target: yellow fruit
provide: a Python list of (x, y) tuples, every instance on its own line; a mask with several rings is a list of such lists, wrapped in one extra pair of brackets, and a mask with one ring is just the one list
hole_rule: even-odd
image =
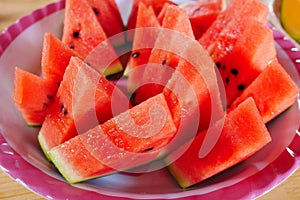
[(281, 12), (280, 17), (283, 27), (289, 35), (293, 38), (298, 41), (300, 41), (300, 0), (282, 0), (281, 8)]

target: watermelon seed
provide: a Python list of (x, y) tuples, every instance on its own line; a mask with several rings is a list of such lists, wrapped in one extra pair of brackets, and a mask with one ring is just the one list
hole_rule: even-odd
[(245, 89), (245, 86), (243, 84), (239, 84), (238, 86), (238, 90), (241, 91)]
[(218, 68), (222, 67), (221, 66), (221, 63), (220, 62), (216, 62), (217, 69)]
[(227, 76), (225, 80), (226, 84), (228, 84), (230, 79), (229, 80), (229, 76), (228, 78)]
[(53, 96), (51, 95), (47, 95), (47, 98), (51, 100), (53, 99)]
[(163, 60), (162, 65), (166, 65), (166, 60)]
[(236, 76), (238, 75), (238, 70), (234, 68), (230, 70), (231, 73)]
[(142, 151), (143, 152), (145, 152), (150, 151), (154, 149), (154, 147), (149, 147), (151, 148), (148, 148)]
[(70, 44), (67, 46), (71, 49), (74, 49), (74, 45)]
[(65, 116), (66, 114), (67, 116), (67, 110), (62, 104), (61, 106), (61, 110)]
[(93, 10), (96, 15), (99, 14), (99, 10), (98, 9), (94, 7)]
[(44, 108), (47, 108), (48, 106), (47, 102), (46, 104), (45, 102), (43, 105)]
[(226, 68), (225, 64), (224, 66), (223, 64), (222, 69), (225, 70)]
[(138, 52), (136, 52), (132, 54), (132, 58), (136, 58), (140, 56), (140, 53)]
[(73, 31), (73, 37), (75, 38), (79, 38), (80, 32), (79, 31), (75, 31), (74, 33)]

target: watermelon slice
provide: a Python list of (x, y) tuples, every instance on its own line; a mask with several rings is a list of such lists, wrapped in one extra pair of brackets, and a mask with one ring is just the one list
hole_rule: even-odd
[(30, 126), (39, 126), (42, 124), (47, 113), (48, 108), (54, 101), (54, 96), (57, 90), (57, 85), (53, 84), (52, 82), (42, 78), (36, 75), (21, 69), (15, 66), (14, 77), (14, 87), (12, 97), (14, 102), (16, 106), (20, 111), (27, 124)]
[[(255, 18), (265, 23), (267, 19), (266, 20), (266, 16), (268, 11), (265, 6), (262, 6), (262, 3), (258, 0), (232, 0), (228, 6), (224, 11), (219, 14), (217, 18), (213, 23), (201, 37), (199, 40), (200, 44), (206, 49), (209, 49), (209, 46), (215, 42), (224, 28), (225, 27), (233, 20), (234, 21), (238, 21), (241, 17), (250, 18), (254, 17)], [(262, 13), (261, 6), (264, 11)], [(258, 6), (257, 8), (255, 7)]]
[[(134, 92), (140, 84), (142, 77), (144, 66), (148, 61), (152, 49), (156, 40), (159, 29), (154, 29), (160, 27), (159, 23), (152, 7), (152, 6), (147, 7), (144, 3), (140, 2), (138, 9), (136, 24), (136, 28), (134, 31), (134, 35), (131, 54), (131, 57), (128, 62), (124, 75), (128, 77), (128, 92)], [(140, 65), (142, 68), (137, 69)], [(150, 29), (146, 27), (154, 27)]]
[(106, 1), (100, 0), (88, 0), (88, 2), (92, 8), (97, 17), (97, 18), (108, 38), (114, 36), (112, 42), (115, 46), (120, 46), (124, 44), (125, 42), (125, 38), (123, 32), (125, 29), (118, 7), (115, 1), (116, 0), (104, 0)]
[(248, 97), (252, 97), (254, 100), (262, 116), (264, 123), (268, 122), (288, 108), (296, 101), (299, 91), (299, 89), (295, 83), (283, 68), (277, 60), (275, 60), (254, 80), (232, 104), (231, 109), (233, 109), (236, 107)]
[(192, 27), (195, 38), (198, 40), (202, 35), (211, 25), (215, 20), (224, 7), (224, 1), (222, 0), (197, 0), (199, 1), (194, 1), (188, 2), (180, 6), (187, 11)]
[[(194, 37), (190, 22), (186, 12), (182, 9), (177, 6), (173, 5), (168, 5), (162, 26), (163, 30), (159, 34), (154, 47), (151, 52), (148, 63), (144, 70), (142, 82), (141, 88), (140, 86), (135, 93), (135, 98), (134, 103), (138, 104), (139, 103), (156, 94), (161, 93), (164, 87), (174, 71), (179, 62), (180, 56), (176, 54), (175, 49), (177, 49), (178, 41), (178, 37), (184, 37), (182, 38), (188, 40), (194, 39)], [(183, 51), (189, 47), (186, 46), (179, 51)]]
[(55, 98), (55, 101), (49, 109), (48, 113), (40, 130), (38, 137), (41, 146), (46, 155), (50, 149), (66, 141), (80, 133), (84, 132), (100, 123), (102, 123), (106, 121), (116, 114), (128, 109), (128, 99), (123, 93), (110, 82), (78, 58), (72, 57), (65, 73)]
[(133, 4), (132, 5), (131, 12), (128, 20), (127, 27), (128, 30), (133, 29), (135, 28), (137, 16), (139, 3), (141, 2), (148, 7), (151, 6), (154, 10), (156, 16), (158, 16), (165, 4), (169, 4), (176, 5), (175, 3), (169, 0), (134, 0)]
[(68, 182), (73, 183), (79, 182), (134, 167), (153, 160), (159, 157), (162, 149), (170, 142), (176, 132), (176, 128), (174, 124), (164, 96), (160, 94), (124, 112), (101, 125), (94, 128), (50, 150), (50, 157), (55, 165)]
[[(244, 30), (248, 27), (249, 21), (256, 20), (262, 24), (265, 25), (267, 21), (268, 11), (267, 6), (260, 1), (248, 1), (244, 6), (240, 8), (239, 18), (235, 18), (230, 21), (223, 29), (219, 34), (215, 41), (211, 42), (209, 46), (206, 48), (210, 54), (213, 58), (222, 59), (225, 55), (231, 51), (235, 44), (237, 40), (241, 37)], [(247, 23), (247, 26), (244, 25)]]
[(45, 33), (44, 38), (42, 52), (42, 59), (41, 63), (42, 67), (42, 77), (30, 73), (25, 71), (18, 68), (15, 69), (13, 98), (16, 105), (22, 113), (27, 124), (31, 126), (40, 126), (44, 120), (47, 113), (48, 107), (54, 102), (54, 98), (63, 76), (65, 69), (68, 64), (71, 57), (77, 55), (74, 51), (70, 49), (63, 43), (51, 33)]
[(107, 76), (124, 70), (113, 47), (110, 41), (109, 41), (92, 8), (88, 3), (87, 0), (66, 0), (66, 7), (62, 41), (77, 52), (82, 60), (84, 60), (90, 65), (100, 72)]
[(73, 56), (77, 56), (77, 53), (75, 51), (71, 49), (59, 39), (51, 33), (45, 33), (43, 42), (42, 57), (41, 65), (42, 71), (42, 76), (46, 79), (50, 80), (54, 83), (52, 84), (57, 84), (57, 88), (62, 80), (65, 70), (69, 63), (71, 57)]
[[(222, 77), (226, 92), (227, 102), (227, 106), (230, 106), (234, 99), (238, 97), (243, 91), (267, 66), (272, 60), (276, 59), (276, 51), (272, 31), (264, 25), (257, 21), (249, 19), (246, 27), (244, 31), (232, 49), (227, 55), (222, 58), (215, 58), (214, 60), (217, 66)], [(232, 33), (228, 33), (229, 36)]]
[(182, 156), (173, 163), (169, 165), (168, 169), (177, 181), (180, 186), (184, 188), (189, 187), (206, 179), (244, 160), (256, 152), (272, 140), (271, 139), (270, 135), (258, 111), (253, 99), (250, 98), (246, 100), (226, 116), (224, 124), (218, 122), (210, 129), (222, 130), (219, 136), (217, 134), (218, 139), (213, 148), (207, 155), (202, 156), (203, 149), (205, 146), (204, 139), (206, 135), (206, 132), (200, 132), (193, 140), (187, 151), (183, 152)]

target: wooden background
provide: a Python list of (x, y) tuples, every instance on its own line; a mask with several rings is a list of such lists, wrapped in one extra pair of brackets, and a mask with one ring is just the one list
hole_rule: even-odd
[[(20, 17), (28, 14), (32, 11), (54, 1), (55, 0), (0, 0), (0, 31), (3, 32), (4, 28), (16, 21)], [(300, 168), (294, 174), (281, 184), (274, 189), (268, 193), (259, 198), (259, 200), (270, 200), (268, 199), (276, 200), (280, 200), (284, 199), (289, 200), (300, 200)], [(43, 199), (43, 198), (29, 190), (14, 180), (10, 178), (7, 174), (0, 170), (0, 199), (11, 199), (9, 200), (18, 199), (28, 199), (32, 200), (39, 199)]]

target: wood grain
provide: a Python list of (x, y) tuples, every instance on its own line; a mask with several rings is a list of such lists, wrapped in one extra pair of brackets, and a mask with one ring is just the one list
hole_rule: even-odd
[[(4, 30), (4, 28), (16, 21), (20, 17), (28, 14), (34, 10), (54, 1), (55, 0), (0, 0), (0, 31)], [(44, 199), (26, 188), (18, 182), (12, 179), (4, 172), (0, 170), (0, 199), (10, 200), (25, 199), (35, 200)], [(270, 200), (268, 199), (277, 200), (287, 199), (290, 200), (300, 200), (300, 168), (294, 174), (281, 184), (271, 191), (259, 198), (259, 200)]]

